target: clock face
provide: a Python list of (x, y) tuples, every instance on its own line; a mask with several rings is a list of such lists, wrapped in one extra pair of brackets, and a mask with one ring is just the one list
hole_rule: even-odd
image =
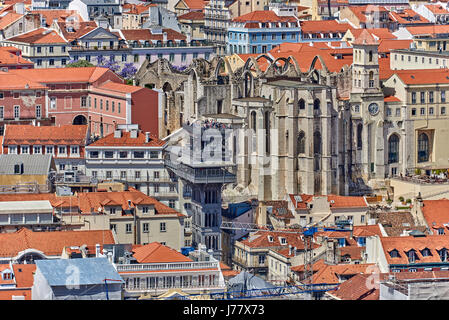
[(368, 110), (370, 114), (374, 116), (375, 115), (379, 112), (379, 107), (376, 103), (372, 103), (368, 106)]

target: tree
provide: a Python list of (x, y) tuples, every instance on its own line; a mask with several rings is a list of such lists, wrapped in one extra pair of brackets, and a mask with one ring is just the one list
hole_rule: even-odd
[(91, 63), (85, 60), (72, 61), (72, 60), (65, 66), (68, 67), (93, 67), (95, 66)]
[(133, 77), (137, 71), (137, 69), (134, 65), (133, 63), (126, 63), (122, 69), (119, 74), (122, 78), (127, 79), (129, 79)]

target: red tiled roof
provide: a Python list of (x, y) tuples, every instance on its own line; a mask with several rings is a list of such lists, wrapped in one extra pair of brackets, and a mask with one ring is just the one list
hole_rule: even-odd
[(435, 14), (448, 14), (449, 16), (449, 11), (446, 10), (442, 5), (436, 4), (428, 4), (424, 6), (430, 11)]
[(178, 20), (185, 20), (200, 21), (204, 20), (204, 11), (191, 11), (182, 15), (178, 16)]
[[(288, 245), (295, 247), (299, 250), (304, 250), (304, 240), (302, 239), (300, 234), (290, 233), (279, 231), (258, 231), (253, 234), (249, 236), (244, 240), (241, 241), (241, 243), (249, 247), (254, 248), (265, 248), (280, 247), (284, 246), (288, 249)], [(285, 244), (282, 244), (280, 238), (285, 238), (286, 240)], [(320, 247), (319, 245), (314, 243), (312, 248), (316, 248)], [(269, 240), (269, 237), (272, 237), (272, 241)]]
[(145, 133), (139, 130), (138, 133), (137, 138), (131, 138), (131, 133), (123, 130), (120, 138), (114, 138), (114, 132), (96, 141), (89, 145), (89, 147), (110, 146), (114, 146), (118, 147), (123, 146), (137, 146), (158, 147), (162, 147), (167, 143), (164, 141), (159, 139), (157, 136), (150, 134), (150, 138), (149, 142), (145, 142), (146, 137)]
[(414, 70), (394, 70), (394, 73), (407, 85), (416, 85), (444, 83), (444, 84), (449, 83), (449, 69), (416, 69)]
[(20, 49), (18, 49), (14, 47), (0, 47), (0, 65), (4, 66), (13, 65), (28, 65), (31, 67), (35, 66), (33, 62), (22, 57)]
[(25, 298), (25, 300), (31, 300), (31, 289), (8, 289), (6, 290), (0, 290), (0, 300), (12, 300), (13, 298), (13, 296), (24, 296)]
[(30, 288), (33, 286), (34, 280), (34, 273), (36, 269), (36, 265), (34, 264), (13, 264), (14, 278), (15, 276), (16, 286), (18, 288)]
[(354, 275), (362, 273), (364, 274), (368, 273), (372, 273), (371, 269), (373, 268), (374, 264), (340, 264), (336, 265), (326, 265), (314, 274), (312, 278), (313, 278), (312, 283), (323, 283), (336, 284), (340, 282), (338, 275)]
[(23, 228), (18, 231), (13, 233), (0, 233), (0, 257), (16, 257), (20, 251), (32, 248), (41, 251), (48, 256), (57, 256), (61, 255), (63, 248), (67, 246), (81, 246), (86, 244), (90, 253), (94, 253), (96, 244), (104, 245), (105, 244), (115, 244), (115, 243), (111, 230), (97, 230), (75, 231), (62, 231), (40, 232), (34, 232), (25, 228)]
[[(327, 197), (327, 201), (329, 202), (331, 208), (341, 208), (362, 207), (369, 207), (364, 197), (358, 196), (346, 196), (332, 195), (322, 196), (323, 197)], [(307, 209), (307, 203), (311, 203), (314, 197), (322, 197), (317, 195), (307, 195), (303, 194), (299, 195), (303, 201), (297, 203), (295, 199), (296, 194), (289, 194), (290, 199), (297, 209)]]
[(108, 68), (98, 67), (85, 67), (75, 68), (68, 67), (64, 68), (58, 68), (22, 69), (9, 70), (8, 73), (18, 75), (27, 79), (32, 79), (37, 82), (48, 84), (53, 83), (93, 83), (106, 73), (111, 72)]
[(413, 40), (400, 40), (382, 39), (384, 40), (380, 40), (380, 43), (378, 47), (378, 52), (381, 53), (388, 53), (393, 49), (408, 49), (410, 48), (410, 44), (411, 42), (412, 44)]
[[(449, 249), (449, 236), (443, 235), (428, 235), (424, 237), (403, 236), (395, 237), (379, 237), (388, 263), (391, 264), (410, 264), (406, 253), (412, 249), (414, 249), (417, 257), (415, 263), (436, 262), (441, 262), (437, 249), (445, 248)], [(419, 249), (427, 248), (431, 251), (431, 256), (423, 256)], [(392, 258), (389, 253), (394, 250), (397, 250), (400, 256)]]
[(398, 98), (394, 96), (387, 96), (385, 97), (384, 98), (384, 102), (399, 102), (402, 101)]
[(372, 275), (368, 274), (356, 274), (356, 275), (340, 284), (336, 290), (330, 291), (328, 293), (342, 300), (379, 300), (379, 291), (378, 287), (372, 286), (367, 285), (373, 282), (371, 280)]
[(313, 21), (300, 21), (302, 33), (318, 33), (322, 32), (326, 33), (341, 32), (343, 33), (350, 29), (352, 30), (354, 28), (348, 23), (340, 23), (335, 20), (317, 20)]
[(202, 10), (204, 7), (209, 1), (207, 0), (183, 0), (183, 1), (189, 9), (194, 10)]
[(296, 22), (297, 20), (295, 17), (291, 16), (278, 16), (275, 12), (268, 10), (264, 10), (266, 11), (259, 10), (261, 11), (254, 11), (237, 17), (232, 20), (235, 22), (259, 22), (263, 23), (272, 22)]
[(430, 23), (430, 21), (411, 9), (405, 9), (401, 12), (398, 12), (390, 11), (390, 15), (393, 19), (394, 20), (401, 24), (413, 24), (426, 23)]
[(122, 6), (123, 10), (123, 14), (137, 14), (148, 13), (148, 11), (150, 6), (151, 5), (147, 3), (141, 4), (135, 4), (127, 3)]
[(24, 16), (24, 15), (14, 12), (10, 11), (5, 15), (0, 18), (0, 30), (2, 30), (9, 26), (10, 25)]
[(379, 44), (377, 40), (372, 36), (370, 32), (369, 32), (365, 29), (363, 29), (359, 36), (358, 35), (354, 41), (353, 40), (353, 45), (377, 45)]
[(173, 249), (158, 242), (153, 242), (146, 245), (140, 246), (133, 248), (133, 257), (140, 263), (160, 263), (183, 262), (192, 262), (192, 260), (186, 256)]
[[(78, 23), (70, 23), (68, 24), (64, 22), (58, 22), (58, 26), (60, 31), (66, 40), (67, 39), (68, 41), (72, 41), (81, 37), (90, 32), (98, 27), (95, 21), (82, 21)], [(73, 31), (68, 31), (68, 27), (74, 28), (73, 29)]]
[(41, 28), (36, 29), (8, 39), (6, 40), (11, 41), (31, 44), (65, 44), (68, 42), (60, 36), (57, 32), (51, 29)]
[(365, 31), (369, 33), (380, 40), (384, 40), (386, 39), (390, 40), (397, 39), (397, 37), (390, 32), (387, 28), (373, 28), (371, 29), (351, 29), (351, 33), (354, 37), (355, 39), (361, 35), (363, 31)]
[(431, 228), (435, 227), (436, 228), (441, 227), (445, 224), (449, 224), (449, 199), (441, 199), (439, 200), (423, 200), (423, 205), (421, 209), (428, 226)]
[[(151, 33), (151, 30), (147, 29), (122, 29), (121, 31), (126, 41), (137, 41), (141, 40), (142, 41), (148, 40), (159, 41), (157, 40), (163, 41), (163, 33), (155, 34)], [(180, 40), (186, 40), (187, 38), (186, 36), (174, 30), (170, 29), (162, 29), (162, 32), (167, 34), (167, 41), (169, 40), (173, 41)]]
[(80, 22), (84, 22), (82, 18), (79, 14), (77, 10), (59, 9), (42, 9), (40, 10), (33, 10), (32, 13), (36, 14), (40, 14), (45, 21), (48, 26), (49, 26), (56, 20), (59, 22), (65, 22), (67, 18), (71, 17), (75, 19), (76, 23)]
[(445, 34), (449, 33), (449, 25), (445, 25), (433, 24), (434, 25), (426, 26), (414, 26), (406, 27), (407, 31), (411, 33), (411, 34), (415, 36), (422, 35), (428, 35)]
[(16, 125), (14, 124), (10, 125), (6, 125), (3, 146), (12, 145), (28, 144), (33, 145), (44, 145), (63, 144), (80, 145), (84, 146), (86, 143), (88, 127), (87, 125), (73, 125), (51, 126)]
[[(9, 90), (7, 89), (13, 90), (36, 89), (47, 89), (44, 85), (35, 81), (29, 77), (25, 77), (18, 75), (12, 72), (20, 69), (12, 69), (7, 72), (0, 71), (0, 87), (4, 90)], [(27, 71), (32, 69), (22, 69)]]

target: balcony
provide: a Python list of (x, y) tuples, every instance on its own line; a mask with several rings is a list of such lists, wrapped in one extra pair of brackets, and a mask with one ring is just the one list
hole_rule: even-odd
[(74, 45), (70, 47), (71, 52), (72, 51), (113, 51), (128, 50), (129, 52), (130, 48), (126, 45), (104, 46), (96, 47), (98, 46), (89, 47), (77, 45)]
[[(167, 159), (165, 161), (165, 165), (174, 172), (177, 176), (193, 183), (232, 183), (236, 181), (236, 174), (232, 172), (227, 170), (218, 164), (214, 164), (209, 166), (206, 163), (202, 165), (204, 167), (193, 167), (180, 162), (173, 162)], [(230, 170), (235, 171), (235, 166), (230, 166)]]
[(219, 265), (219, 262), (182, 262), (178, 263), (168, 263), (134, 264), (119, 264), (115, 265), (117, 272), (139, 272), (139, 273), (147, 271), (147, 272), (158, 271), (171, 271), (176, 272), (180, 270), (190, 270), (192, 271), (197, 270), (199, 271), (203, 269), (218, 269)]

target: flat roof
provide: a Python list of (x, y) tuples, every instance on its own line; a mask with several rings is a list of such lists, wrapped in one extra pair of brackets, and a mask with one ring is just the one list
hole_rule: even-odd
[(36, 200), (34, 201), (4, 201), (0, 202), (0, 214), (6, 214), (10, 213), (14, 211), (19, 211), (22, 213), (45, 213), (52, 212), (53, 208), (49, 200)]

